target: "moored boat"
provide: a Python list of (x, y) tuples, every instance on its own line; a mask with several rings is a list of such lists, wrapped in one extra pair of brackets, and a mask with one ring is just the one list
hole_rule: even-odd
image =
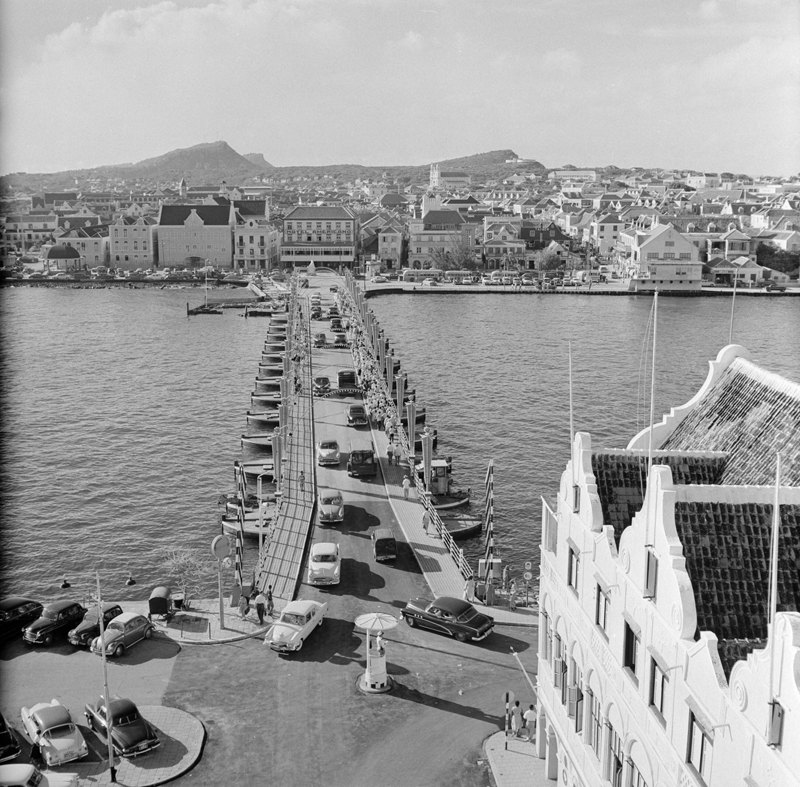
[(482, 526), (482, 519), (466, 512), (445, 510), (445, 513), (439, 514), (445, 528), (454, 539), (468, 538), (481, 532)]
[[(430, 482), (428, 489), (431, 495), (431, 503), (435, 509), (448, 509), (468, 505), (470, 497), (470, 489), (463, 490), (455, 486), (452, 477), (452, 462), (450, 458), (445, 459), (433, 458), (431, 462)], [(419, 476), (424, 479), (424, 464), (420, 462), (415, 465)]]

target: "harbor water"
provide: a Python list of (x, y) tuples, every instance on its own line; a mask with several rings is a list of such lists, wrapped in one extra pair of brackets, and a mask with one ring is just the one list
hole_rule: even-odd
[[(233, 460), (241, 456), (239, 445), (268, 320), (243, 318), (235, 309), (218, 316), (186, 318), (186, 301), (198, 298), (193, 290), (12, 288), (0, 291), (2, 322), (1, 519), (0, 595), (22, 594), (44, 599), (89, 596), (95, 570), (100, 570), (106, 597), (120, 599), (144, 597), (166, 578), (160, 563), (163, 548), (181, 544), (210, 553), (210, 542), (219, 531), (219, 494), (234, 489)], [(524, 295), (427, 294), (423, 297), (387, 296), (369, 300), (439, 436), (439, 455), (452, 456), (456, 481), (474, 490), (479, 511), (487, 462), (494, 459), (497, 550), (518, 575), (525, 561), (538, 562), (541, 497), (553, 498), (569, 452), (568, 342), (572, 342), (574, 428), (591, 432), (595, 446), (623, 447), (649, 420), (649, 298)], [(660, 298), (659, 305), (655, 417), (691, 398), (706, 377), (708, 363), (729, 340), (729, 298)], [(755, 363), (800, 382), (800, 305), (794, 298), (737, 298), (733, 340), (749, 348)], [(481, 537), (463, 543), (473, 559), (483, 551)], [(255, 568), (255, 548), (247, 547), (245, 573)], [(217, 582), (211, 574), (204, 592), (214, 596)], [(69, 592), (58, 589), (65, 574), (73, 587)], [(138, 585), (125, 586), (130, 572)]]

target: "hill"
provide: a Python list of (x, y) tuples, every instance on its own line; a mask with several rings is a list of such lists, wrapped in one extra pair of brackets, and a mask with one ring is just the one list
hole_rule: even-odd
[(262, 153), (249, 153), (242, 156), (261, 170), (275, 169), (275, 166), (266, 161)]

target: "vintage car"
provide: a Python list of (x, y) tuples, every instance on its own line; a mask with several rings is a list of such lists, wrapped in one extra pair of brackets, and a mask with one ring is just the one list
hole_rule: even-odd
[(380, 275), (377, 275), (372, 277), (371, 282), (374, 283), (387, 283), (388, 279), (384, 276)]
[(120, 698), (115, 696), (111, 700), (107, 709), (105, 698), (101, 697), (94, 703), (86, 704), (84, 713), (89, 727), (94, 731), (107, 738), (109, 710), (112, 722), (111, 729), (112, 744), (116, 754), (126, 758), (138, 756), (154, 750), (161, 743), (153, 726), (141, 716), (136, 705), (129, 699)]
[(316, 448), (317, 463), (321, 466), (332, 465), (339, 465), (340, 461), (340, 449), (337, 441), (328, 439), (324, 439), (317, 443)]
[(330, 379), (326, 376), (319, 376), (314, 378), (313, 383), (313, 393), (318, 396), (329, 393), (331, 389)]
[(50, 771), (42, 772), (29, 762), (16, 764), (0, 765), (0, 787), (78, 787), (78, 773), (63, 773)]
[(424, 598), (412, 598), (400, 612), (408, 625), (412, 627), (417, 626), (428, 628), (454, 637), (460, 641), (470, 640), (479, 641), (487, 637), (491, 632), (494, 625), (494, 618), (477, 611), (471, 604), (463, 600), (449, 597), (440, 597), (432, 601)]
[[(99, 636), (100, 629), (97, 606), (94, 606), (87, 610), (81, 623), (69, 632), (68, 637), (70, 643), (79, 647), (89, 647), (93, 639)], [(122, 614), (123, 610), (119, 604), (112, 602), (104, 602), (103, 607), (103, 626), (106, 627), (111, 620)]]
[(330, 330), (335, 333), (344, 333), (346, 329), (345, 328), (340, 318), (337, 317), (330, 320)]
[(346, 416), (348, 424), (354, 426), (364, 426), (368, 424), (368, 421), (366, 411), (363, 405), (359, 404), (349, 404), (346, 408)]
[(313, 320), (322, 320), (323, 314), (321, 307), (317, 305), (312, 305), (310, 312), (310, 318)]
[(41, 644), (48, 648), (56, 636), (65, 635), (81, 621), (86, 610), (79, 603), (72, 601), (59, 601), (46, 605), (43, 609), (40, 616), (26, 627), (23, 631), (23, 640), (30, 644)]
[(88, 753), (88, 747), (80, 731), (72, 721), (69, 711), (56, 698), (49, 703), (39, 703), (31, 708), (23, 707), (21, 711), (21, 719), (26, 732), (32, 742), (39, 745), (42, 758), (47, 766), (58, 765), (85, 757)]
[(786, 292), (786, 287), (782, 285), (775, 283), (770, 283), (765, 287), (765, 291), (770, 292)]
[(4, 762), (16, 758), (21, 752), (20, 746), (14, 731), (7, 722), (5, 718), (0, 713), (0, 762)]
[(341, 492), (334, 489), (321, 487), (318, 491), (318, 520), (320, 525), (341, 523), (344, 519), (344, 502)]
[(308, 600), (297, 600), (288, 603), (281, 613), (280, 617), (268, 630), (265, 637), (265, 642), (271, 649), (281, 653), (295, 652), (301, 649), (305, 641), (314, 629), (323, 622), (327, 604)]
[(337, 333), (334, 339), (333, 348), (344, 349), (348, 348), (348, 342), (345, 333)]
[[(151, 638), (155, 626), (142, 614), (128, 612), (120, 615), (113, 619), (105, 630), (103, 636), (103, 644), (106, 654), (118, 657), (122, 656), (126, 650), (144, 639)], [(92, 642), (91, 649), (93, 653), (101, 654), (101, 648), (100, 637), (96, 637)]]
[(19, 597), (12, 597), (0, 601), (0, 639), (4, 640), (19, 636), (27, 625), (37, 619), (41, 615), (43, 608), (42, 604), (27, 598)]
[(321, 348), (326, 346), (328, 342), (327, 337), (325, 333), (318, 333), (314, 335), (314, 347)]
[(431, 278), (427, 278), (422, 281), (422, 286), (429, 287), (433, 287), (438, 286), (437, 282), (435, 279)]
[(334, 543), (320, 542), (314, 544), (311, 549), (308, 570), (308, 583), (312, 585), (332, 585), (339, 584), (341, 572), (341, 559), (338, 545)]
[(341, 317), (337, 306), (331, 306), (325, 311), (326, 318), (331, 319)]

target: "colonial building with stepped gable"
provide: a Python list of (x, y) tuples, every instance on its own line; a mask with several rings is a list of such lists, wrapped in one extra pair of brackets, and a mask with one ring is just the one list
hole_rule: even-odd
[[(651, 429), (638, 433), (625, 449), (596, 449), (588, 433), (576, 433), (555, 505), (543, 500), (543, 532), (540, 574), (539, 684), (536, 753), (546, 760), (546, 774), (561, 785), (632, 787), (797, 787), (800, 783), (800, 446), (800, 386), (753, 364), (743, 346), (731, 345), (721, 350), (698, 394)], [(770, 627), (769, 578), (777, 453), (781, 456), (776, 617)]]

